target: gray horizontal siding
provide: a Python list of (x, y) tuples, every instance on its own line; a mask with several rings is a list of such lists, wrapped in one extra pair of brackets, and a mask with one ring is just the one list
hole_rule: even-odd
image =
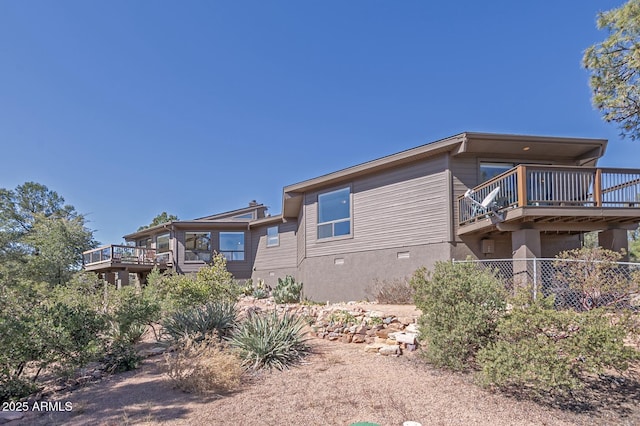
[(267, 228), (277, 225), (264, 226), (256, 228), (252, 231), (252, 250), (255, 254), (254, 267), (258, 270), (280, 268), (295, 268), (297, 261), (297, 238), (296, 236), (297, 224), (294, 220), (287, 222), (278, 224), (279, 228), (279, 246), (267, 247)]
[[(318, 191), (305, 194), (306, 244), (306, 253), (307, 257), (436, 243), (448, 240), (448, 226), (449, 210), (447, 202), (448, 184), (445, 171), (446, 159), (444, 155), (438, 157), (408, 165), (367, 177), (354, 180), (351, 185), (352, 191), (352, 238), (329, 241), (317, 241), (317, 195), (325, 191)], [(328, 190), (347, 186), (343, 185)]]
[(457, 202), (458, 197), (464, 194), (467, 189), (472, 188), (478, 185), (478, 161), (476, 157), (458, 158), (460, 157), (450, 157), (450, 168), (452, 176), (453, 188), (453, 204), (452, 209), (453, 213), (452, 217), (453, 221), (454, 231), (457, 232), (459, 214), (458, 201)]
[(306, 255), (306, 240), (305, 242), (306, 234), (306, 219), (304, 205), (300, 210), (298, 218), (297, 239), (297, 265), (299, 265), (304, 259)]

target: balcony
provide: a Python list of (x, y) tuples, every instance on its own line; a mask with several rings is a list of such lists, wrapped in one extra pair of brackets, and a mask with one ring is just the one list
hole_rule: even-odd
[(475, 201), (482, 201), (493, 191), (499, 188), (493, 202), (485, 209), (464, 196), (458, 197), (458, 235), (520, 229), (524, 227), (557, 232), (582, 232), (612, 228), (634, 227), (640, 220), (640, 170), (630, 169), (592, 168), (530, 165), (520, 165), (474, 188), (472, 196)]
[(83, 261), (84, 269), (88, 271), (103, 272), (118, 270), (128, 270), (131, 272), (138, 272), (149, 271), (155, 266), (162, 268), (173, 266), (173, 256), (171, 251), (159, 253), (154, 249), (124, 245), (109, 245), (83, 252)]

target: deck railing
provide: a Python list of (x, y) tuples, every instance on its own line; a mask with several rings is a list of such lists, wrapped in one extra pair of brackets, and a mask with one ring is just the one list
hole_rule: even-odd
[(83, 253), (83, 262), (85, 266), (106, 262), (139, 265), (172, 264), (172, 255), (171, 251), (158, 253), (155, 249), (124, 245), (109, 245), (88, 251)]
[[(518, 207), (532, 206), (557, 207), (640, 207), (640, 170), (551, 166), (527, 165), (519, 165), (474, 188), (472, 197), (480, 203), (495, 188), (500, 188), (493, 202), (492, 208), (499, 210)], [(486, 216), (489, 209), (484, 209), (461, 195), (458, 199), (459, 213), (459, 223), (464, 224), (477, 218)]]

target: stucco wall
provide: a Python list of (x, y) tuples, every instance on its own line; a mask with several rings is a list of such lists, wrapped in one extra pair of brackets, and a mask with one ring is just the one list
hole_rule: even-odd
[(322, 302), (328, 301), (332, 302), (369, 299), (375, 299), (374, 288), (377, 281), (409, 278), (417, 268), (424, 266), (431, 269), (437, 260), (449, 260), (450, 244), (445, 243), (356, 252), (312, 257), (308, 257), (302, 262), (297, 278), (305, 283), (303, 289), (305, 296), (312, 300)]

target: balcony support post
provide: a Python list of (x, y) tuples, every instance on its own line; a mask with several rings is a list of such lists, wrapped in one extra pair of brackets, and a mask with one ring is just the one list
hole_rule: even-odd
[(628, 233), (626, 229), (607, 229), (609, 230), (602, 231), (598, 233), (598, 243), (600, 247), (606, 249), (623, 253), (622, 261), (629, 261), (628, 250)]
[(541, 257), (541, 248), (540, 231), (536, 229), (521, 229), (512, 232), (513, 271), (514, 283), (515, 288), (527, 286), (532, 280), (531, 272), (533, 268), (532, 260), (530, 259)]

